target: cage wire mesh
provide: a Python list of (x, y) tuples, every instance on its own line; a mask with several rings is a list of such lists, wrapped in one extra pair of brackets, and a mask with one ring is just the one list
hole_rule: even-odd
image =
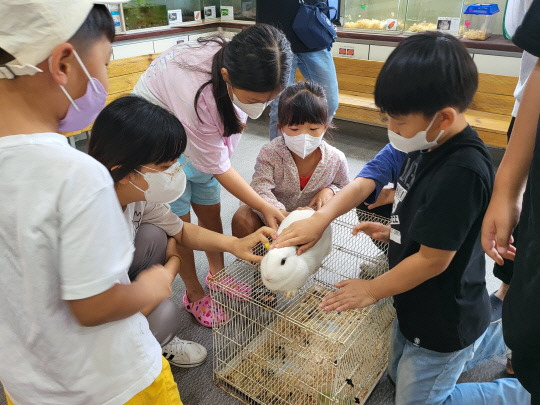
[[(292, 299), (285, 299), (282, 293), (273, 293), (262, 284), (259, 265), (241, 260), (236, 260), (213, 278), (217, 292), (212, 292), (212, 300), (230, 315), (227, 322), (213, 329), (214, 363), (214, 378), (218, 386), (245, 403), (272, 404), (363, 404), (383, 373), (387, 363), (391, 324), (395, 315), (391, 298), (381, 300), (374, 305), (358, 310), (326, 312), (318, 306), (324, 296), (336, 290), (333, 283), (350, 278), (372, 279), (388, 270), (387, 243), (373, 240), (365, 234), (351, 235), (352, 228), (360, 221), (373, 221), (388, 224), (388, 219), (358, 210), (352, 210), (332, 222), (333, 242), (332, 251), (325, 259), (321, 267)], [(239, 297), (231, 285), (230, 277), (251, 286), (250, 297)], [(266, 248), (260, 243), (255, 249), (257, 254), (264, 255)]]

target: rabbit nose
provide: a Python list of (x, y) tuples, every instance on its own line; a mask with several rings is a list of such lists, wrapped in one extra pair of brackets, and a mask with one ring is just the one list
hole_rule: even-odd
[(268, 276), (267, 276), (264, 278), (268, 281), (271, 281), (272, 279), (272, 277)]

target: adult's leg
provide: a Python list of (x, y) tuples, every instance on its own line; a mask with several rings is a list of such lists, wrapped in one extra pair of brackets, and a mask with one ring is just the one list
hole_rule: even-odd
[[(168, 238), (166, 233), (160, 228), (152, 224), (147, 223), (143, 223), (137, 231), (134, 243), (135, 247), (134, 259), (128, 272), (130, 279), (134, 280), (140, 272), (149, 267), (156, 264), (164, 264), (165, 260), (167, 242)], [(181, 310), (170, 298), (161, 303), (146, 316), (149, 324), (150, 329), (161, 346), (164, 346), (172, 340), (180, 327), (181, 321)]]
[(239, 238), (242, 238), (254, 232), (258, 229), (264, 225), (264, 224), (258, 215), (249, 206), (245, 205), (241, 205), (238, 209), (233, 216), (231, 225), (232, 231), (232, 235)]
[(297, 54), (298, 62), (298, 67), (306, 80), (317, 83), (323, 87), (325, 91), (327, 100), (329, 116), (329, 123), (335, 114), (339, 104), (339, 91), (336, 71), (332, 54), (329, 50), (324, 49), (320, 51), (303, 53)]
[[(269, 113), (270, 120), (269, 135), (271, 140), (275, 139), (276, 137), (280, 136), (279, 132), (277, 128), (278, 118), (278, 111), (279, 97), (275, 98), (270, 104), (270, 115)], [(295, 82), (296, 71), (297, 65), (297, 59), (296, 54), (293, 54), (291, 69), (291, 73), (288, 84), (291, 84)]]

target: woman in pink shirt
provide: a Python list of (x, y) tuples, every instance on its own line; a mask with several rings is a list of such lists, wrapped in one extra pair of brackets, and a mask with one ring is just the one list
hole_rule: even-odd
[[(230, 158), (239, 141), (248, 116), (254, 119), (259, 117), (268, 103), (280, 94), (287, 83), (290, 73), (292, 56), (289, 43), (281, 31), (269, 25), (259, 24), (244, 30), (228, 41), (220, 37), (200, 38), (196, 43), (190, 42), (174, 46), (158, 57), (141, 77), (134, 89), (134, 93), (169, 110), (178, 117), (185, 129), (188, 140), (186, 151), (179, 160), (182, 165), (188, 159), (184, 169), (187, 179), (186, 190), (180, 198), (171, 204), (172, 210), (186, 222), (190, 222), (190, 206), (194, 210), (200, 226), (222, 233), (222, 225), (220, 215), (220, 184), (241, 201), (262, 213), (267, 224), (277, 230), (277, 225), (284, 217), (281, 211), (258, 195), (231, 165)], [(206, 303), (211, 302), (198, 280), (186, 280), (186, 293), (183, 299), (184, 306), (203, 326), (213, 326), (200, 315), (210, 309)], [(210, 271), (205, 281), (210, 288), (214, 288), (211, 276), (225, 267), (222, 253), (207, 253)], [(228, 277), (228, 283), (245, 298), (251, 293), (249, 286)], [(181, 250), (184, 266), (195, 268), (193, 250)]]

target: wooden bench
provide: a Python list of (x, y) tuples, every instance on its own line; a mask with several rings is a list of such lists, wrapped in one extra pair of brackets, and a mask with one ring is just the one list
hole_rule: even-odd
[[(147, 55), (121, 59), (111, 61), (108, 69), (109, 87), (107, 100), (107, 104), (115, 100), (120, 97), (125, 96), (130, 94), (142, 73), (147, 69), (151, 62), (159, 56), (159, 54), (150, 54), (152, 55)], [(92, 124), (83, 130), (73, 132), (65, 133), (68, 138), (85, 132), (91, 130)]]
[[(479, 87), (470, 109), (466, 113), (468, 122), (477, 130), (480, 136), (487, 145), (506, 148), (506, 134), (511, 118), (511, 113), (514, 103), (513, 92), (517, 83), (517, 78), (513, 77), (480, 73), (479, 78)], [(373, 93), (376, 79), (383, 64), (383, 62), (334, 57), (339, 86), (339, 106), (335, 117), (375, 125), (385, 126), (382, 117), (373, 100)], [(111, 61), (108, 72), (109, 80), (109, 93), (107, 99), (107, 104), (122, 96), (129, 95), (141, 75), (159, 54), (147, 55)], [(81, 131), (65, 133), (69, 137), (91, 130), (90, 126)], [(297, 79), (303, 78), (297, 70)]]
[[(514, 77), (479, 73), (479, 87), (470, 108), (466, 113), (467, 120), (487, 145), (505, 148), (507, 141), (506, 136), (514, 103), (513, 93), (518, 79)], [(336, 114), (337, 118), (384, 126), (383, 118), (374, 103), (373, 93), (376, 79), (383, 64), (382, 62), (335, 57), (334, 60), (336, 68), (339, 86), (339, 106)]]

